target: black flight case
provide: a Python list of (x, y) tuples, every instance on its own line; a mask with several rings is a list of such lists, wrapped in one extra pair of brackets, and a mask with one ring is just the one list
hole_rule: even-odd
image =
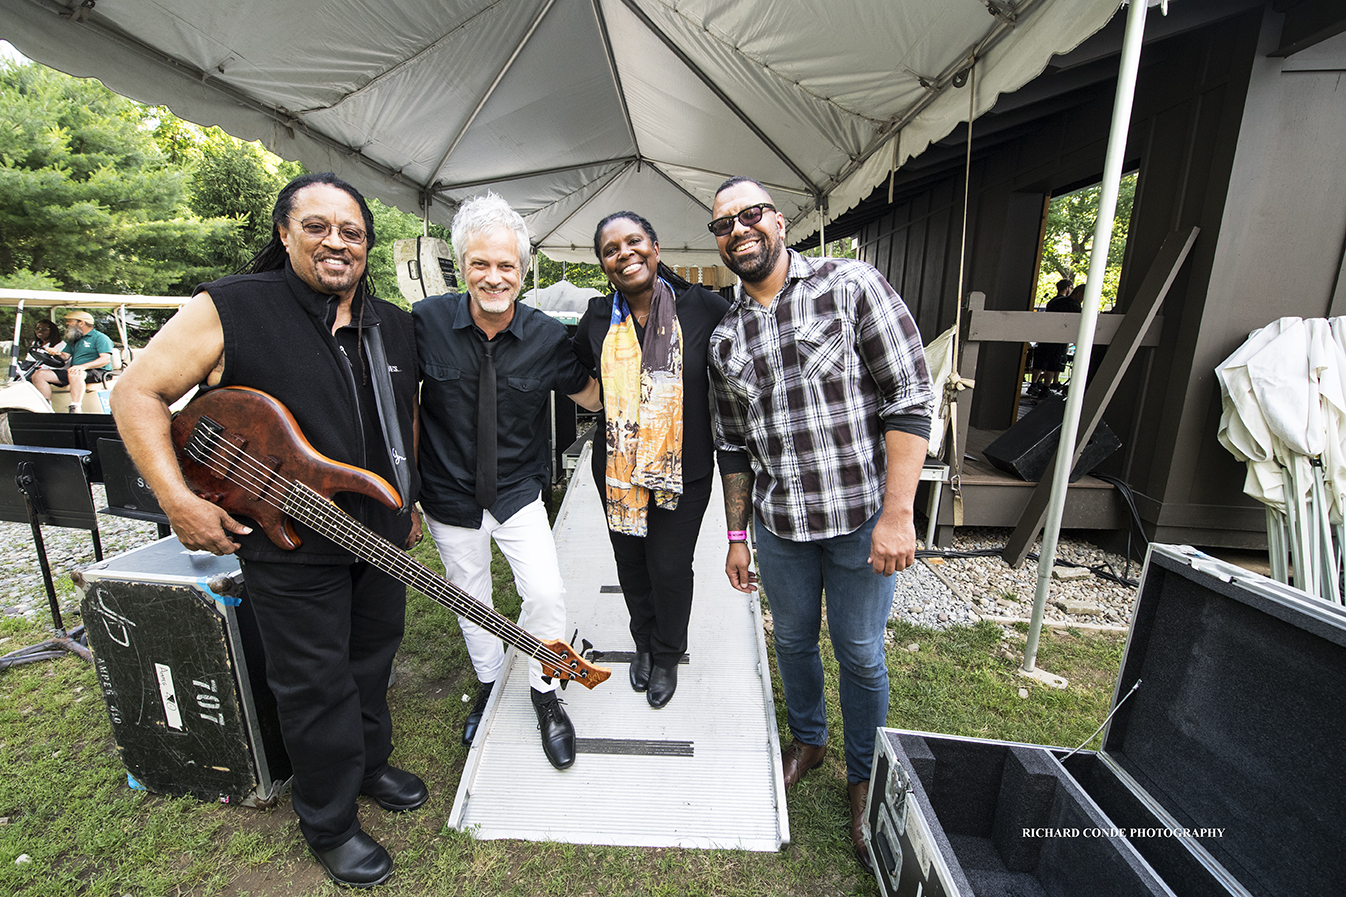
[(76, 571), (73, 578), (83, 595), (81, 611), (118, 750), (127, 769), (130, 784), (156, 792), (259, 807), (274, 804), (290, 776), (290, 763), (281, 738), (274, 697), (265, 680), (265, 658), (237, 558), (186, 550), (175, 538), (169, 537)]
[(1152, 545), (1147, 558), (1108, 724), (1097, 752), (881, 728), (864, 827), (884, 897), (1088, 897), (1172, 895), (1179, 897), (1305, 897), (1346, 893), (1346, 611), (1185, 546)]

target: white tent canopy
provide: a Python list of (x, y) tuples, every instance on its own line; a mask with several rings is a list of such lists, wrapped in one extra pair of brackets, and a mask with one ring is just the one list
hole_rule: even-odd
[(965, 70), (976, 58), (974, 117), (1040, 73), (1053, 55), (1070, 51), (1113, 17), (1120, 0), (615, 0), (327, 0), (302, 4), (256, 0), (0, 0), (0, 36), (31, 58), (74, 75), (97, 77), (115, 91), (264, 145), (315, 170), (333, 170), (367, 193), (410, 212), (429, 204), (429, 219), (447, 224), (457, 203), (490, 187), (525, 215), (537, 247), (558, 261), (591, 261), (593, 227), (608, 212), (630, 208), (653, 220), (666, 262), (690, 265), (718, 265), (715, 243), (705, 228), (715, 187), (728, 175), (746, 174), (767, 183), (798, 240), (854, 206), (885, 180), (890, 170), (945, 136), (970, 114)]

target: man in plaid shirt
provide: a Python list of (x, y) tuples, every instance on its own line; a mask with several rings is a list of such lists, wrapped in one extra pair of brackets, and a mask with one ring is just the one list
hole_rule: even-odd
[(757, 587), (745, 530), (753, 514), (761, 579), (772, 613), (775, 644), (793, 742), (781, 752), (786, 790), (825, 758), (828, 734), (819, 641), (824, 594), (830, 635), (838, 665), (853, 843), (860, 863), (872, 870), (860, 830), (870, 777), (876, 728), (886, 724), (889, 690), (883, 639), (894, 593), (894, 575), (915, 562), (914, 496), (929, 437), (933, 391), (917, 327), (899, 296), (872, 266), (855, 260), (806, 258), (785, 247), (785, 221), (761, 183), (739, 176), (726, 181), (716, 194), (710, 226), (724, 262), (742, 281), (732, 306), (711, 338), (710, 361), (717, 413), (716, 430), (730, 541), (726, 570), (733, 588), (749, 593)]

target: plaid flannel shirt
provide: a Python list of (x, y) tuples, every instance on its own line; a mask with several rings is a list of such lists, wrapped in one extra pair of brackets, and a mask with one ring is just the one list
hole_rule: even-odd
[[(886, 482), (885, 421), (899, 415), (930, 415), (934, 397), (919, 332), (904, 302), (874, 267), (854, 260), (806, 258), (790, 250), (786, 285), (766, 308), (738, 288), (734, 303), (712, 336), (710, 347), (711, 376), (716, 404), (716, 443), (721, 452), (745, 453), (755, 475), (754, 506), (766, 526), (777, 536), (794, 541), (810, 541), (852, 533), (881, 508)], [(721, 454), (722, 472), (736, 466)]]

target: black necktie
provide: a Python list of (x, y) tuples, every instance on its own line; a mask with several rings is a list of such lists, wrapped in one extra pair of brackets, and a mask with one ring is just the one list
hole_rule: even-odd
[(477, 463), (475, 497), (483, 509), (489, 510), (495, 499), (497, 490), (497, 381), (493, 355), (493, 342), (487, 341), (480, 371), (477, 422)]

